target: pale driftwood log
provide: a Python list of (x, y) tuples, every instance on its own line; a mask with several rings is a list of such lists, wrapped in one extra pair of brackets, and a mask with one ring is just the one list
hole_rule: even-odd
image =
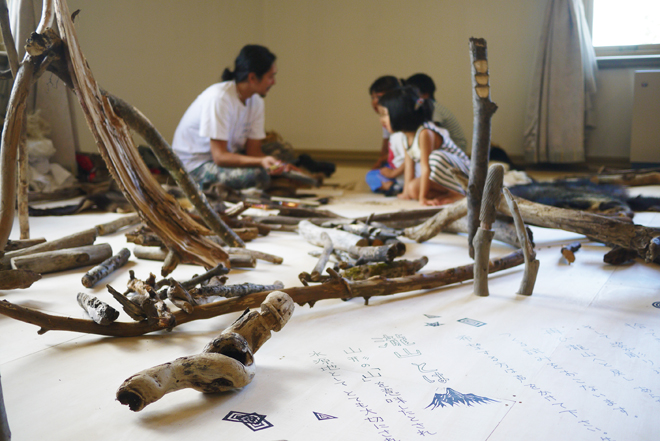
[(10, 270), (0, 270), (0, 290), (27, 289), (35, 282), (41, 278), (41, 274), (28, 270), (17, 270), (14, 269)]
[(0, 260), (0, 267), (5, 268), (9, 268), (11, 265), (11, 259), (16, 257), (45, 252), (85, 246), (93, 244), (95, 241), (97, 236), (96, 229), (92, 228), (92, 229), (85, 230), (57, 239), (40, 243), (31, 247), (25, 248), (19, 250), (6, 253)]
[(147, 225), (165, 242), (168, 247), (178, 253), (184, 262), (190, 262), (210, 268), (221, 262), (229, 265), (228, 256), (220, 246), (205, 238), (209, 231), (194, 221), (182, 210), (173, 197), (167, 194), (155, 180), (141, 158), (133, 142), (128, 126), (114, 111), (107, 97), (102, 94), (80, 49), (75, 31), (66, 3), (62, 0), (55, 0), (56, 14), (59, 32), (63, 40), (68, 66), (68, 73), (88, 124), (94, 136), (100, 152), (113, 177), (131, 205), (135, 208)]
[[(584, 235), (594, 240), (613, 246), (618, 246), (622, 248), (635, 250), (641, 258), (650, 263), (660, 256), (660, 248), (653, 245), (654, 239), (660, 237), (660, 228), (653, 228), (632, 224), (607, 217), (581, 211), (554, 207), (532, 202), (521, 198), (514, 197), (525, 223), (542, 227), (560, 229)], [(509, 216), (511, 214), (506, 202), (501, 200), (497, 210)]]
[(489, 74), (486, 39), (470, 38), (469, 44), (470, 48), (473, 94), (473, 113), (474, 117), (471, 162), (467, 195), (468, 205), (468, 244), (470, 257), (474, 257), (473, 238), (476, 233), (480, 223), (479, 219), (481, 203), (487, 173), (491, 136), (491, 119), (498, 106), (490, 100)]
[(496, 206), (499, 202), (502, 190), (504, 170), (501, 165), (497, 164), (490, 167), (484, 187), (479, 218), (480, 225), (473, 239), (475, 273), (474, 278), (474, 291), (477, 296), (489, 296), (488, 283), (488, 267), (490, 256), (490, 250), (494, 232), (491, 228), (496, 216)]
[(122, 228), (139, 224), (141, 221), (140, 216), (136, 213), (124, 216), (113, 221), (107, 223), (101, 224), (95, 226), (98, 236), (103, 236), (111, 234), (116, 232)]
[(195, 300), (196, 304), (200, 305), (212, 302), (216, 300), (209, 300), (210, 297), (222, 297), (226, 298), (241, 297), (255, 293), (283, 289), (285, 285), (280, 281), (276, 281), (271, 285), (265, 285), (249, 283), (245, 283), (233, 285), (226, 285), (204, 286), (198, 288), (194, 288), (189, 291), (190, 296)]
[(112, 250), (109, 244), (105, 243), (96, 245), (45, 252), (11, 258), (11, 264), (13, 269), (19, 269), (30, 270), (41, 274), (64, 271), (85, 266), (95, 265), (112, 256)]
[(370, 262), (390, 262), (405, 253), (405, 245), (401, 242), (392, 243), (392, 244), (377, 246), (356, 246), (350, 247), (348, 251), (350, 256), (356, 259), (356, 264), (362, 264)]
[(444, 230), (450, 224), (466, 215), (468, 211), (468, 200), (464, 198), (460, 200), (443, 206), (441, 211), (434, 215), (423, 223), (417, 226), (407, 228), (403, 231), (405, 236), (420, 243), (428, 240), (434, 237)]
[(261, 260), (276, 264), (280, 264), (283, 262), (283, 258), (278, 256), (267, 253), (254, 250), (246, 249), (248, 248), (227, 247), (226, 249), (230, 255), (237, 255), (244, 254), (249, 255), (258, 260)]
[(98, 282), (126, 264), (130, 256), (130, 252), (127, 248), (123, 248), (115, 255), (102, 262), (97, 266), (91, 269), (83, 276), (81, 281), (83, 285), (88, 288), (92, 288)]
[(283, 292), (276, 291), (269, 294), (262, 303), (260, 312), (247, 311), (204, 348), (201, 354), (180, 358), (168, 363), (142, 371), (128, 378), (119, 388), (116, 394), (117, 400), (136, 412), (141, 410), (146, 406), (162, 398), (165, 394), (186, 388), (191, 388), (204, 393), (216, 393), (244, 387), (251, 382), (255, 374), (254, 355), (258, 350), (271, 336), (271, 331), (279, 332), (294, 312), (294, 304), (291, 298)]
[[(350, 282), (344, 279), (333, 279), (329, 282), (319, 285), (282, 289), (299, 305), (310, 304), (311, 307), (320, 300), (341, 298), (347, 300), (360, 297), (366, 298), (391, 295), (419, 290), (427, 290), (462, 282), (473, 278), (473, 264), (469, 264), (440, 271), (384, 280), (377, 278), (354, 282)], [(7, 301), (0, 301), (0, 314), (40, 327), (39, 334), (54, 330), (68, 331), (110, 336), (128, 337), (142, 335), (164, 329), (161, 325), (146, 322), (132, 323), (114, 323), (107, 327), (98, 325), (91, 321), (51, 315), (32, 309), (13, 304)], [(269, 293), (263, 292), (195, 307), (190, 315), (182, 311), (173, 313), (178, 324), (209, 318), (258, 306)], [(491, 261), (489, 272), (492, 273), (508, 269), (522, 264), (524, 259), (522, 250), (518, 250), (510, 254)]]
[(573, 242), (573, 243), (561, 247), (561, 253), (565, 260), (570, 264), (575, 262), (575, 254), (581, 247), (581, 242)]
[[(514, 223), (509, 217), (505, 219), (496, 219), (492, 226), (492, 230), (495, 232), (494, 239), (517, 248), (521, 248), (521, 244), (519, 243)], [(448, 225), (443, 232), (448, 233), (457, 234), (462, 233), (466, 234), (468, 230), (466, 218), (462, 218)], [(531, 241), (533, 237), (532, 231), (527, 227), (526, 230)]]
[(536, 258), (536, 254), (534, 250), (533, 245), (526, 233), (526, 228), (516, 202), (510, 192), (507, 188), (503, 188), (502, 191), (505, 197), (508, 207), (512, 214), (518, 235), (519, 240), (522, 245), (522, 249), (524, 254), (525, 266), (523, 277), (518, 293), (522, 295), (532, 295), (540, 264)]
[(77, 302), (94, 322), (102, 326), (106, 326), (114, 322), (119, 316), (119, 312), (107, 304), (95, 297), (84, 293), (78, 293), (77, 298)]
[[(160, 261), (164, 262), (168, 255), (168, 250), (155, 246), (149, 246), (135, 245), (133, 249), (133, 254), (138, 258), (149, 260)], [(241, 254), (229, 254), (229, 260), (230, 266), (236, 268), (252, 268), (256, 267), (256, 259), (251, 255), (243, 253)]]
[(30, 239), (8, 240), (7, 244), (5, 248), (5, 252), (14, 251), (30, 247), (46, 242), (46, 238), (32, 238)]
[(301, 236), (310, 243), (315, 246), (324, 247), (324, 243), (321, 238), (321, 233), (326, 233), (331, 239), (335, 249), (350, 252), (351, 248), (367, 245), (368, 241), (360, 236), (339, 230), (319, 227), (307, 220), (301, 220), (298, 225), (298, 231)]
[(318, 281), (331, 255), (334, 248), (333, 242), (330, 237), (327, 233), (323, 232), (320, 236), (320, 240), (322, 241), (323, 245), (323, 251), (311, 273), (311, 281)]

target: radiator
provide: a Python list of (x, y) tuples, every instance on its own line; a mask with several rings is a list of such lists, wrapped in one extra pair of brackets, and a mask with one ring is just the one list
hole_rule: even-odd
[(660, 70), (637, 70), (635, 74), (634, 94), (630, 156), (630, 162), (635, 167), (660, 166)]

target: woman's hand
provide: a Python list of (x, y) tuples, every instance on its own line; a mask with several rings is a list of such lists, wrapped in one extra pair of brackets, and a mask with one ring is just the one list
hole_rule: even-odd
[(274, 174), (275, 171), (282, 165), (281, 161), (280, 161), (275, 158), (271, 156), (266, 156), (262, 158), (261, 159), (261, 166), (269, 172), (269, 174)]

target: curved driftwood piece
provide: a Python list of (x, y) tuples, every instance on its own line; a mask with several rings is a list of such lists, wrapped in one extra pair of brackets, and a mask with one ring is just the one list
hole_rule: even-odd
[[(309, 304), (313, 305), (318, 301), (328, 299), (349, 299), (359, 297), (366, 298), (391, 295), (418, 290), (428, 290), (473, 279), (473, 263), (450, 269), (391, 279), (372, 278), (364, 281), (350, 282), (344, 279), (333, 279), (325, 284), (282, 289), (299, 305)], [(100, 326), (90, 320), (83, 320), (47, 314), (33, 309), (19, 306), (6, 301), (0, 301), (0, 313), (18, 320), (38, 326), (40, 334), (53, 330), (58, 330), (110, 336), (125, 337), (137, 336), (165, 329), (157, 323), (150, 323), (143, 321), (136, 323), (114, 323), (108, 326)], [(178, 324), (203, 319), (256, 307), (264, 300), (269, 292), (263, 292), (224, 300), (213, 303), (195, 307), (190, 315), (180, 310), (173, 314)], [(518, 250), (510, 254), (490, 261), (489, 273), (493, 273), (521, 265), (524, 259), (522, 250)]]
[(139, 224), (141, 220), (140, 216), (136, 212), (122, 217), (117, 219), (113, 221), (102, 224), (96, 225), (95, 228), (99, 236), (103, 236), (111, 234), (116, 232), (122, 228)]
[(407, 228), (403, 231), (405, 236), (419, 243), (424, 242), (434, 237), (444, 230), (450, 224), (466, 215), (468, 211), (468, 202), (466, 198), (460, 200), (443, 206), (441, 211), (431, 217), (424, 222), (417, 226)]
[(197, 184), (186, 171), (179, 157), (173, 152), (171, 147), (148, 119), (138, 109), (104, 90), (103, 92), (108, 98), (114, 110), (126, 123), (132, 129), (142, 137), (149, 145), (160, 163), (174, 179), (195, 208), (204, 221), (206, 225), (228, 245), (234, 247), (244, 247), (245, 243), (241, 239), (221, 218), (216, 211), (212, 209), (205, 196), (200, 190)]
[(91, 288), (102, 279), (123, 266), (127, 263), (130, 256), (130, 252), (127, 248), (123, 248), (119, 252), (88, 271), (82, 278), (81, 281), (84, 287)]
[[(513, 196), (516, 202), (525, 223), (542, 227), (560, 229), (584, 235), (592, 239), (606, 244), (636, 251), (639, 257), (643, 258), (648, 264), (660, 256), (660, 247), (653, 245), (660, 237), (660, 228), (647, 227), (620, 221), (616, 219), (576, 210), (553, 207), (533, 202)], [(511, 213), (505, 201), (501, 200), (497, 210), (510, 217)]]
[(487, 174), (491, 136), (491, 119), (498, 106), (490, 100), (490, 94), (489, 75), (486, 40), (481, 38), (470, 38), (469, 45), (470, 49), (473, 93), (473, 108), (474, 122), (470, 172), (467, 195), (468, 205), (468, 244), (470, 257), (474, 257), (473, 238), (476, 233), (480, 223), (479, 218), (484, 187)]
[(271, 336), (271, 331), (279, 332), (294, 312), (294, 304), (289, 295), (276, 291), (269, 294), (261, 305), (261, 312), (247, 311), (203, 349), (202, 353), (177, 359), (171, 362), (148, 369), (133, 375), (120, 386), (116, 394), (117, 400), (136, 412), (141, 410), (146, 406), (158, 400), (168, 393), (185, 388), (191, 388), (204, 393), (216, 393), (244, 387), (251, 382), (255, 374), (254, 355), (258, 350)]
[[(518, 240), (516, 229), (512, 219), (505, 217), (505, 219), (496, 219), (492, 226), (492, 230), (494, 231), (494, 240), (502, 242), (516, 248), (521, 248), (521, 244)], [(448, 233), (457, 234), (462, 233), (466, 234), (468, 230), (466, 218), (462, 218), (448, 225), (443, 232)], [(526, 228), (527, 234), (533, 244), (533, 235), (531, 230), (527, 226)]]
[(78, 303), (94, 322), (100, 325), (106, 326), (114, 322), (119, 316), (119, 312), (104, 302), (103, 302), (96, 297), (82, 293), (78, 293), (77, 298)]
[(499, 202), (502, 190), (504, 170), (501, 165), (497, 164), (489, 168), (484, 188), (484, 192), (481, 203), (480, 218), (480, 225), (473, 239), (475, 273), (474, 282), (474, 291), (476, 295), (483, 296), (489, 296), (488, 285), (488, 266), (490, 254), (491, 243), (494, 236), (494, 232), (491, 228), (496, 216), (496, 206)]
[(100, 152), (113, 177), (129, 202), (141, 216), (143, 220), (164, 242), (171, 249), (181, 256), (182, 260), (198, 264), (207, 268), (215, 267), (220, 261), (229, 266), (227, 253), (218, 245), (206, 238), (209, 230), (195, 222), (183, 211), (174, 198), (166, 193), (153, 177), (140, 156), (134, 144), (128, 127), (122, 118), (118, 117), (107, 97), (101, 93), (77, 41), (77, 36), (66, 3), (61, 0), (55, 0), (58, 28), (64, 44), (71, 80), (89, 127), (93, 134)]
[(17, 51), (15, 43), (9, 24), (10, 24), (6, 0), (0, 0), (0, 25), (2, 36), (8, 59), (10, 70), (14, 78), (16, 78), (19, 67), (19, 63)]
[(85, 230), (57, 239), (50, 241), (46, 241), (33, 246), (6, 253), (0, 260), (0, 267), (7, 268), (11, 266), (11, 259), (16, 257), (45, 252), (90, 245), (94, 243), (97, 237), (96, 229), (91, 229)]
[(96, 245), (52, 251), (21, 256), (12, 258), (11, 263), (13, 269), (17, 269), (30, 270), (42, 274), (62, 271), (87, 266), (95, 265), (100, 263), (112, 256), (112, 250), (110, 244), (105, 243)]
[(536, 254), (534, 250), (533, 245), (527, 236), (525, 226), (516, 202), (508, 189), (504, 187), (503, 191), (508, 207), (512, 214), (520, 242), (522, 243), (522, 249), (524, 254), (525, 268), (518, 294), (525, 295), (532, 295), (539, 268), (540, 263), (536, 258)]
[(30, 287), (31, 285), (42, 277), (39, 273), (28, 270), (19, 270), (14, 269), (10, 270), (0, 270), (0, 290), (26, 289)]

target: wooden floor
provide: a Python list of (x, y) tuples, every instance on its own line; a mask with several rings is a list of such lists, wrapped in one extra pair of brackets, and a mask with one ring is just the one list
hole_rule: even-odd
[[(264, 440), (395, 440), (438, 439), (469, 441), (532, 440), (634, 441), (659, 439), (660, 429), (660, 274), (658, 267), (639, 261), (615, 268), (601, 261), (608, 248), (573, 233), (533, 227), (541, 267), (534, 292), (530, 297), (516, 295), (522, 273), (521, 266), (491, 276), (488, 297), (474, 296), (471, 281), (438, 289), (371, 298), (367, 307), (362, 299), (320, 301), (313, 308), (297, 306), (291, 321), (255, 355), (256, 375), (252, 383), (238, 391), (208, 396), (189, 389), (169, 394), (135, 414), (115, 400), (116, 390), (125, 379), (144, 369), (196, 353), (238, 317), (238, 313), (183, 324), (173, 330), (132, 338), (113, 338), (57, 331), (38, 335), (38, 328), (0, 315), (0, 368), (4, 398), (13, 440), (179, 440), (183, 439)], [(105, 283), (123, 292), (131, 269), (139, 279), (160, 271), (160, 263), (131, 259), (128, 265), (91, 290), (81, 286), (81, 270), (48, 275), (26, 290), (0, 292), (0, 299), (56, 315), (85, 318), (75, 299), (78, 292), (93, 294), (120, 309), (106, 291)], [(228, 283), (271, 283), (279, 279), (286, 287), (299, 286), (298, 273), (311, 270), (316, 259), (307, 254), (315, 248), (293, 233), (274, 232), (250, 243), (247, 247), (285, 257), (282, 265), (259, 262), (255, 270), (231, 270)], [(329, 182), (338, 186), (322, 190), (335, 199), (325, 208), (350, 217), (417, 207), (417, 203), (368, 193), (363, 183), (364, 167), (343, 165)], [(406, 239), (408, 260), (427, 255), (429, 262), (423, 273), (470, 264), (465, 236), (442, 234), (420, 245)], [(31, 235), (52, 240), (116, 218), (118, 214), (84, 214), (67, 217), (32, 218)], [(577, 240), (583, 244), (571, 266), (559, 254), (561, 245)], [(199, 267), (181, 264), (171, 276), (182, 281), (201, 271)], [(115, 252), (128, 245), (122, 232), (96, 240), (109, 243)], [(640, 213), (635, 222), (660, 228), (660, 213)], [(502, 256), (513, 250), (505, 244), (493, 243), (492, 256)], [(635, 188), (636, 193), (660, 195), (660, 186)], [(122, 311), (119, 321), (131, 321)]]

